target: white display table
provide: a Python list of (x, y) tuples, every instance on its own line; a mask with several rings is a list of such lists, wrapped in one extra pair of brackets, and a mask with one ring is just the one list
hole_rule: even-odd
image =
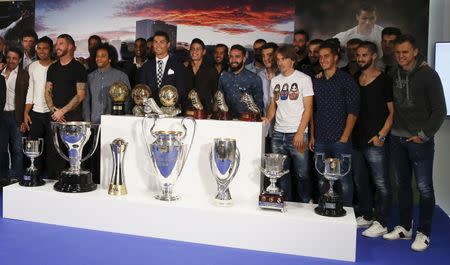
[[(141, 129), (141, 118), (102, 116), (102, 185), (94, 192), (75, 194), (60, 193), (53, 190), (53, 181), (42, 187), (26, 188), (16, 184), (4, 188), (3, 215), (8, 218), (90, 229), (221, 246), (349, 261), (355, 261), (356, 245), (356, 225), (353, 210), (346, 208), (348, 214), (344, 217), (330, 218), (319, 216), (314, 213), (314, 205), (308, 204), (288, 203), (286, 213), (268, 210), (262, 210), (257, 207), (257, 196), (259, 192), (261, 156), (263, 148), (263, 124), (235, 121), (198, 121), (198, 132), (184, 170), (176, 187), (176, 192), (182, 197), (180, 201), (170, 202), (157, 201), (153, 198), (157, 185), (150, 172), (148, 155), (145, 150)], [(241, 166), (230, 188), (234, 203), (234, 207), (224, 208), (216, 207), (212, 201), (216, 191), (215, 181), (210, 171), (208, 156), (212, 140), (217, 137), (236, 138), (241, 154)], [(121, 197), (108, 196), (106, 189), (111, 172), (111, 156), (108, 144), (117, 137), (125, 139), (129, 144), (125, 159), (125, 176), (129, 194)], [(167, 119), (160, 124), (161, 129), (177, 125), (179, 120)]]

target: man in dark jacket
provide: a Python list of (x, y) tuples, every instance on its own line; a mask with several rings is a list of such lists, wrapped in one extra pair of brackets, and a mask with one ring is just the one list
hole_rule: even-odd
[(385, 239), (391, 240), (412, 238), (413, 203), (411, 185), (413, 171), (420, 196), (419, 215), (419, 222), (415, 239), (411, 247), (414, 251), (423, 251), (429, 246), (433, 212), (435, 203), (432, 175), (434, 152), (434, 136), (442, 124), (446, 115), (446, 107), (442, 84), (437, 73), (427, 65), (422, 63), (417, 57), (419, 53), (414, 37), (407, 35), (401, 35), (396, 40), (394, 44), (395, 55), (398, 66), (392, 69), (390, 73), (394, 81), (393, 90), (394, 105), (396, 110), (391, 134), (392, 136), (390, 144), (392, 158), (398, 185), (398, 194), (400, 217), (400, 224), (391, 232), (384, 235)]

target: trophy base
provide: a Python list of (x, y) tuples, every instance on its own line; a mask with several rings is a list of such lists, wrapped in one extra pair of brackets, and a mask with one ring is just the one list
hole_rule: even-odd
[(121, 103), (113, 103), (111, 114), (112, 115), (123, 115), (127, 114), (125, 112), (125, 107), (123, 102)]
[(229, 111), (225, 112), (221, 111), (218, 111), (213, 113), (211, 118), (217, 120), (232, 120), (232, 119), (231, 115)]
[(206, 112), (204, 110), (192, 109), (191, 110), (187, 110), (185, 113), (186, 116), (193, 117), (195, 119), (206, 119), (207, 117)]
[(261, 118), (259, 113), (251, 112), (245, 112), (240, 114), (239, 120), (243, 121), (256, 122), (261, 121)]
[(108, 192), (109, 196), (110, 195), (116, 196), (127, 195), (127, 190), (125, 185), (118, 185), (110, 184)]
[(233, 200), (231, 199), (226, 200), (220, 199), (215, 198), (214, 200), (214, 204), (217, 206), (224, 207), (229, 207), (233, 206)]
[(19, 184), (21, 186), (30, 187), (34, 187), (41, 186), (45, 184), (45, 181), (40, 178), (37, 171), (27, 171), (24, 176), (20, 179)]
[(259, 196), (259, 200), (258, 205), (260, 208), (267, 209), (278, 210), (282, 212), (285, 212), (285, 198), (284, 194), (273, 194), (265, 192)]
[(165, 201), (175, 201), (180, 199), (180, 196), (175, 195), (171, 194), (158, 194), (154, 195), (154, 198), (158, 200)]
[(319, 205), (315, 208), (315, 212), (319, 215), (330, 217), (341, 217), (346, 215), (346, 211), (343, 208), (343, 202), (341, 197), (336, 195), (326, 194), (324, 194), (319, 200)]
[(54, 190), (60, 192), (73, 193), (77, 193), (88, 192), (96, 190), (97, 186), (93, 181), (92, 177), (92, 173), (87, 171), (81, 172), (79, 174), (75, 174), (70, 172), (66, 172), (62, 171), (59, 181), (54, 185)]

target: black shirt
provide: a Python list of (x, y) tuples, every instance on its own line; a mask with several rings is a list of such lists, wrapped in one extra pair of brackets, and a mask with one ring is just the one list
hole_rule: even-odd
[[(56, 108), (62, 108), (70, 102), (77, 93), (76, 83), (87, 83), (87, 74), (85, 69), (82, 64), (73, 59), (69, 64), (62, 66), (59, 60), (51, 65), (50, 66), (47, 73), (47, 81), (52, 83), (53, 87), (52, 91), (53, 97), (53, 102)], [(82, 120), (82, 104), (79, 104), (76, 109), (66, 113), (65, 117), (67, 121), (76, 121)]]
[[(361, 101), (360, 112), (357, 122), (353, 131), (354, 147), (357, 148), (364, 148), (368, 146), (372, 146), (372, 144), (368, 144), (368, 142), (372, 137), (376, 136), (383, 127), (389, 114), (389, 111), (386, 104), (393, 101), (393, 81), (389, 76), (381, 72), (372, 82), (365, 86), (361, 86), (359, 83)], [(355, 77), (358, 81), (361, 72), (358, 72)]]
[[(187, 86), (186, 86), (188, 93), (185, 95), (188, 95), (191, 89), (195, 89), (199, 96), (201, 102), (208, 115), (212, 113), (213, 103), (213, 97), (218, 88), (218, 77), (216, 69), (212, 66), (210, 66), (202, 62), (196, 74), (194, 74), (191, 64), (187, 65)], [(192, 106), (191, 102), (186, 96), (186, 100), (184, 106), (186, 110), (193, 107)]]

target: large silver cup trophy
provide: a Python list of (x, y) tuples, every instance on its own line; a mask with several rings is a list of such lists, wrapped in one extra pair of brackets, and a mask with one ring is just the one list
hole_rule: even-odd
[[(157, 200), (170, 201), (178, 200), (180, 197), (174, 193), (173, 189), (181, 173), (187, 159), (195, 135), (196, 127), (196, 123), (194, 119), (189, 117), (186, 117), (181, 120), (181, 124), (182, 130), (159, 130), (155, 131), (155, 126), (158, 119), (157, 117), (144, 117), (142, 121), (142, 126), (144, 138), (148, 152), (151, 158), (153, 171), (155, 173), (160, 185), (160, 192), (154, 196)], [(186, 125), (187, 120), (191, 122), (192, 126), (189, 134)], [(187, 141), (187, 135), (190, 135), (189, 146), (182, 141)], [(154, 138), (153, 143), (151, 138)]]
[[(93, 181), (92, 177), (92, 173), (87, 170), (82, 169), (81, 164), (83, 162), (92, 156), (97, 146), (100, 132), (100, 125), (87, 122), (82, 122), (74, 121), (72, 122), (52, 122), (53, 138), (56, 149), (60, 156), (69, 162), (70, 166), (68, 169), (62, 171), (58, 182), (54, 186), (55, 191), (74, 193), (92, 191), (96, 189), (96, 185)], [(83, 159), (82, 155), (83, 149), (88, 140), (91, 136), (91, 129), (94, 129), (93, 143), (89, 152)], [(65, 155), (59, 144), (58, 135), (68, 150), (68, 156)]]
[(271, 153), (269, 153), (264, 155), (264, 166), (261, 170), (264, 175), (270, 179), (270, 185), (260, 194), (259, 199), (259, 206), (260, 208), (280, 210), (281, 212), (285, 212), (285, 196), (283, 190), (279, 189), (276, 185), (277, 180), (290, 171), (288, 170), (284, 170), (284, 162), (287, 157), (286, 155)]
[[(315, 156), (315, 167), (318, 173), (322, 174), (324, 178), (328, 180), (329, 184), (329, 190), (320, 197), (318, 206), (315, 208), (315, 212), (320, 215), (332, 217), (336, 217), (345, 216), (346, 212), (343, 208), (343, 200), (341, 195), (334, 191), (333, 186), (335, 181), (339, 180), (343, 177), (348, 174), (351, 168), (351, 155), (341, 155), (342, 158), (325, 158), (325, 154), (321, 153), (317, 153)], [(347, 169), (343, 168), (346, 163)]]
[(23, 153), (30, 159), (31, 163), (30, 167), (27, 168), (23, 177), (19, 182), (19, 185), (24, 186), (30, 187), (35, 186), (41, 186), (45, 184), (45, 181), (40, 178), (38, 170), (34, 165), (34, 160), (42, 154), (44, 145), (44, 138), (39, 138), (35, 140), (26, 137), (22, 137)]
[(216, 205), (221, 206), (230, 206), (233, 204), (231, 196), (229, 189), (229, 186), (235, 175), (239, 167), (240, 161), (240, 155), (239, 150), (236, 145), (236, 140), (227, 138), (215, 138), (210, 154), (210, 164), (212, 172), (215, 177), (218, 186), (217, 189), (217, 194), (215, 200)]
[(118, 196), (127, 194), (127, 189), (125, 184), (124, 171), (124, 162), (125, 152), (127, 148), (128, 144), (124, 139), (117, 138), (110, 144), (113, 160), (113, 170), (108, 191), (108, 194)]

